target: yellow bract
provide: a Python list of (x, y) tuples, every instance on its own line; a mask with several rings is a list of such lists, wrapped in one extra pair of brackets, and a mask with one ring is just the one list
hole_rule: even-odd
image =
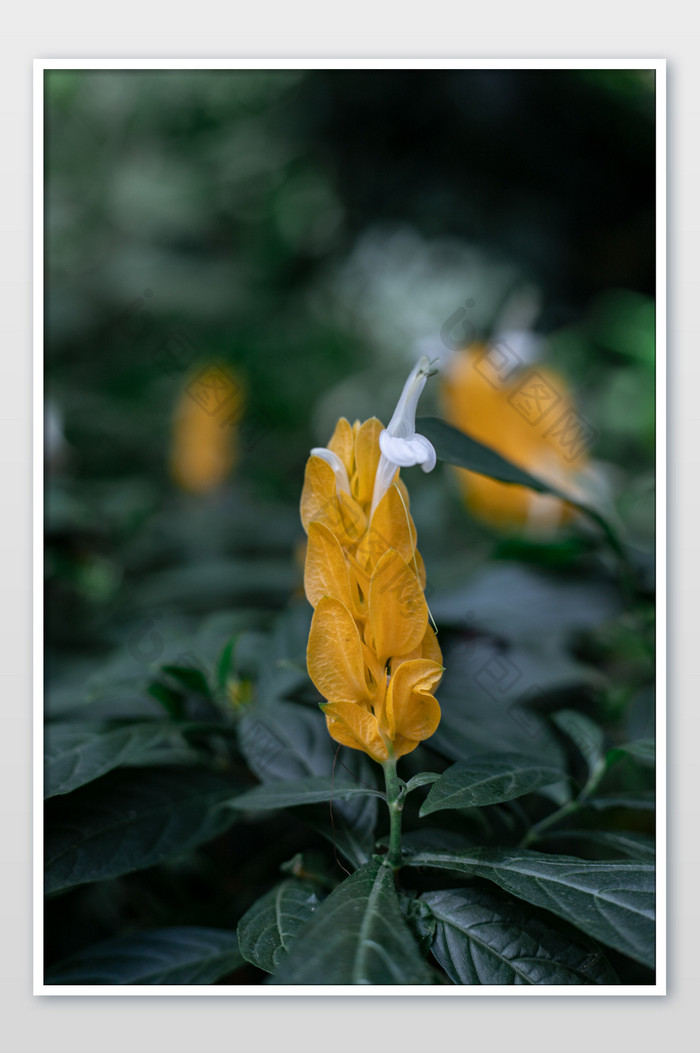
[[(214, 490), (224, 482), (234, 466), (237, 456), (237, 430), (234, 422), (241, 416), (243, 397), (240, 385), (223, 367), (212, 366), (201, 381), (197, 375), (189, 378), (175, 409), (173, 424), (173, 437), (170, 461), (171, 475), (178, 486), (187, 491), (200, 494)], [(215, 394), (210, 396), (215, 384)]]
[(379, 436), (383, 426), (376, 418), (352, 424), (341, 417), (325, 451), (308, 459), (301, 501), (301, 518), (308, 535), (304, 580), (307, 597), (314, 609), (307, 651), (308, 670), (314, 684), (327, 701), (322, 705), (329, 732), (336, 742), (365, 752), (379, 763), (405, 755), (436, 731), (440, 718), (440, 707), (432, 692), (442, 676), (442, 656), (429, 617), (424, 593), (425, 575), (422, 559), (416, 548), (416, 531), (409, 510), (409, 496), (397, 474), (370, 517), (376, 475), (380, 459)]
[[(509, 369), (501, 380), (484, 346), (455, 354), (441, 386), (446, 416), (451, 423), (521, 467), (574, 496), (581, 495), (575, 479), (589, 466), (585, 448), (578, 453), (575, 445), (563, 442), (574, 432), (565, 422), (577, 418), (565, 380), (541, 366), (519, 368), (513, 375)], [(525, 529), (536, 535), (550, 533), (574, 514), (570, 506), (556, 497), (537, 493), (525, 487), (503, 483), (462, 468), (455, 468), (468, 508), (473, 514), (497, 527)]]

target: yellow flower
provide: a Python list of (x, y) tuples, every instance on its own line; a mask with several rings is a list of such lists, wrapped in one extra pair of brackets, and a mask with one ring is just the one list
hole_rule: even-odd
[(322, 706), (331, 738), (342, 744), (365, 752), (379, 763), (407, 754), (437, 729), (441, 708), (432, 693), (442, 675), (442, 659), (424, 597), (425, 574), (422, 560), (416, 548), (416, 530), (409, 511), (409, 495), (398, 475), (398, 467), (419, 463), (428, 471), (435, 465), (435, 452), (427, 439), (415, 433), (415, 407), (431, 368), (424, 358), (410, 375), (388, 429), (375, 418), (351, 425), (344, 417), (339, 420), (327, 448), (314, 449), (308, 461), (301, 501), (301, 519), (308, 536), (304, 578), (306, 596), (314, 609), (307, 651), (307, 664), (312, 681), (327, 701)]
[[(576, 497), (583, 495), (576, 478), (588, 467), (586, 452), (565, 444), (564, 439), (570, 436), (558, 422), (577, 418), (567, 386), (562, 378), (541, 366), (521, 368), (502, 382), (489, 366), (486, 348), (478, 347), (455, 354), (442, 384), (442, 399), (448, 421), (522, 468)], [(571, 506), (552, 496), (539, 494), (525, 487), (503, 483), (462, 468), (454, 468), (469, 510), (476, 516), (497, 527), (524, 529), (534, 534), (550, 533), (574, 515)]]
[(237, 458), (236, 424), (242, 411), (243, 401), (241, 386), (222, 366), (212, 365), (187, 381), (175, 410), (173, 424), (173, 436), (170, 463), (171, 475), (178, 486), (191, 493), (205, 493), (213, 490), (222, 484), (232, 470)]

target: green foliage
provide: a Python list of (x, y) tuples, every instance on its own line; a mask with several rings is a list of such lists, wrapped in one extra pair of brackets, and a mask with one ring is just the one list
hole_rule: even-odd
[(354, 785), (349, 785), (344, 781), (334, 782), (324, 777), (311, 777), (288, 782), (276, 782), (261, 785), (233, 799), (230, 803), (232, 807), (245, 811), (274, 810), (299, 805), (312, 804), (325, 801), (341, 800), (361, 796), (374, 795), (384, 798), (383, 794), (370, 788)]
[(409, 866), (437, 868), (484, 878), (497, 884), (506, 891), (534, 905), (545, 909), (582, 929), (586, 934), (650, 967), (654, 966), (654, 869), (652, 865), (635, 861), (594, 862), (568, 856), (553, 856), (527, 851), (522, 852), (497, 849), (475, 849), (464, 852), (419, 852), (407, 858)]
[(46, 979), (47, 984), (118, 985), (210, 985), (240, 967), (242, 961), (235, 935), (227, 931), (191, 926), (158, 930), (120, 937), (98, 943), (66, 960), (63, 964), (48, 971)]
[(340, 884), (316, 911), (313, 919), (299, 936), (283, 965), (270, 981), (274, 984), (388, 984), (429, 984), (435, 982), (433, 972), (424, 962), (414, 939), (402, 916), (391, 869), (380, 860), (372, 859)]
[(546, 913), (533, 912), (510, 897), (495, 891), (473, 887), (424, 893), (422, 899), (429, 907), (437, 923), (437, 933), (433, 947), (434, 956), (455, 984), (503, 985), (512, 984), (616, 984), (616, 975), (595, 943), (586, 940), (574, 929), (552, 924)]
[(313, 884), (287, 879), (255, 902), (239, 922), (237, 932), (240, 950), (246, 960), (268, 973), (274, 974), (287, 956), (296, 935), (310, 920), (319, 903)]
[(96, 783), (52, 802), (46, 813), (46, 893), (58, 892), (87, 882), (107, 879), (146, 867), (183, 853), (211, 839), (235, 822), (236, 813), (225, 805), (236, 789), (236, 782), (213, 772), (185, 767), (164, 767), (153, 769), (136, 769), (111, 772)]
[(479, 807), (506, 802), (532, 792), (548, 784), (560, 781), (563, 774), (561, 770), (536, 765), (527, 758), (512, 754), (486, 754), (452, 766), (434, 783), (420, 810), (420, 815), (424, 816), (440, 810)]
[(143, 754), (169, 736), (175, 735), (173, 729), (164, 723), (154, 721), (141, 725), (133, 725), (123, 728), (103, 729), (80, 725), (65, 724), (48, 727), (46, 733), (44, 784), (46, 798), (70, 792), (121, 765), (143, 759)]

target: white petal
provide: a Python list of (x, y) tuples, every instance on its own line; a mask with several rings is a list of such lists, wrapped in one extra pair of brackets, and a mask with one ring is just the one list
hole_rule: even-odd
[(415, 434), (415, 418), (418, 401), (428, 378), (431, 374), (431, 364), (426, 356), (422, 356), (418, 363), (411, 372), (405, 383), (393, 415), (387, 428), (390, 435), (400, 437), (409, 437)]
[(380, 448), (384, 457), (393, 464), (400, 467), (408, 467), (420, 464), (424, 467), (424, 471), (430, 471), (436, 464), (436, 454), (433, 446), (425, 436), (414, 433), (410, 438), (403, 438), (391, 435), (386, 429), (380, 433), (379, 440)]

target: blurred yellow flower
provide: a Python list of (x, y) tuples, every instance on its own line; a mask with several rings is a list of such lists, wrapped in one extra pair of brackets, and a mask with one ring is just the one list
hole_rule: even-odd
[(202, 494), (214, 490), (224, 482), (234, 466), (237, 458), (237, 428), (243, 408), (243, 394), (240, 384), (225, 367), (214, 364), (190, 377), (184, 387), (174, 412), (170, 468), (172, 477), (178, 486), (191, 493)]
[(308, 671), (314, 684), (327, 701), (322, 705), (330, 735), (338, 743), (363, 751), (380, 763), (403, 756), (436, 731), (440, 718), (440, 707), (432, 692), (442, 676), (442, 656), (433, 631), (424, 594), (425, 574), (422, 560), (416, 548), (416, 530), (409, 511), (409, 495), (398, 475), (398, 461), (405, 465), (420, 463), (428, 471), (435, 463), (435, 452), (425, 437), (415, 434), (415, 405), (430, 371), (427, 360), (421, 360), (410, 376), (388, 429), (375, 418), (352, 424), (341, 417), (327, 448), (314, 449), (307, 463), (301, 502), (301, 519), (308, 536), (304, 578), (306, 596), (314, 609), (307, 650)]
[[(576, 497), (583, 494), (576, 480), (587, 469), (586, 438), (565, 381), (553, 372), (540, 366), (521, 366), (514, 375), (508, 369), (505, 381), (498, 377), (498, 367), (504, 364), (496, 358), (490, 361), (488, 348), (479, 346), (455, 354), (444, 377), (441, 392), (446, 417), (450, 423), (496, 451), (513, 463)], [(549, 535), (575, 514), (568, 504), (552, 496), (539, 494), (525, 487), (503, 483), (462, 468), (454, 468), (468, 508), (474, 515), (499, 528), (523, 530), (534, 535)]]

